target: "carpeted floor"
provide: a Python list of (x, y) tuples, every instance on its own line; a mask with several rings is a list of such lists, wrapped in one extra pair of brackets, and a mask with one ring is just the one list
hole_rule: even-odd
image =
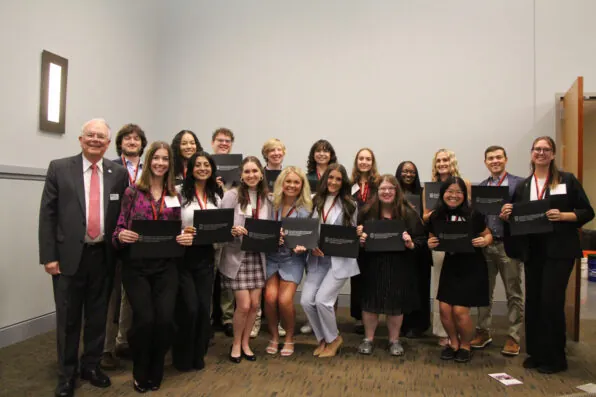
[[(503, 332), (497, 333), (493, 345), (475, 355), (469, 364), (440, 361), (436, 339), (431, 337), (414, 340), (403, 339), (406, 355), (402, 358), (390, 357), (385, 349), (387, 332), (381, 325), (373, 356), (358, 355), (357, 349), (361, 336), (351, 333), (351, 322), (346, 309), (339, 309), (339, 319), (345, 344), (339, 356), (329, 359), (316, 359), (311, 355), (315, 345), (314, 336), (297, 336), (296, 352), (292, 357), (268, 356), (264, 352), (269, 336), (264, 327), (260, 335), (252, 344), (253, 350), (260, 355), (256, 363), (244, 361), (238, 365), (227, 361), (230, 339), (220, 333), (216, 333), (215, 344), (209, 351), (205, 369), (199, 372), (179, 373), (168, 364), (161, 391), (149, 393), (153, 396), (269, 396), (453, 396), (544, 396), (583, 395), (575, 386), (596, 381), (596, 320), (583, 320), (582, 325), (582, 343), (569, 343), (569, 372), (548, 376), (524, 369), (521, 364), (525, 356), (506, 358), (499, 353), (505, 338)], [(56, 378), (54, 333), (48, 333), (0, 350), (0, 396), (52, 396)], [(131, 361), (123, 361), (124, 369), (110, 372), (113, 385), (106, 389), (97, 389), (84, 382), (80, 382), (75, 396), (135, 396), (131, 380)], [(488, 376), (488, 373), (505, 372), (522, 381), (523, 385), (506, 387)], [(504, 328), (504, 318), (495, 318), (495, 327)]]

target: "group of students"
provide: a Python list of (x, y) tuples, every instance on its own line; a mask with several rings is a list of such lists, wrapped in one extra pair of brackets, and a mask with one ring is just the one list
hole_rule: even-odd
[[(321, 358), (335, 356), (344, 342), (337, 327), (336, 308), (340, 289), (351, 279), (351, 314), (364, 325), (364, 338), (357, 351), (371, 355), (380, 314), (385, 315), (389, 331), (388, 350), (393, 357), (405, 354), (399, 334), (420, 335), (430, 326), (429, 297), (431, 264), (438, 277), (433, 331), (442, 337), (441, 359), (468, 362), (473, 347), (481, 348), (490, 343), (490, 308), (497, 271), (505, 279), (511, 328), (503, 354), (519, 354), (519, 325), (522, 320), (521, 274), (521, 260), (526, 264), (526, 367), (552, 374), (566, 369), (564, 301), (567, 282), (576, 257), (581, 255), (577, 229), (595, 216), (581, 185), (572, 174), (558, 170), (554, 162), (556, 147), (551, 137), (536, 138), (531, 149), (532, 175), (524, 180), (505, 171), (507, 159), (504, 147), (492, 146), (485, 150), (485, 163), (491, 176), (481, 184), (510, 186), (512, 204), (504, 205), (499, 216), (483, 216), (470, 206), (470, 183), (460, 176), (454, 153), (443, 148), (436, 152), (432, 162), (432, 181), (442, 182), (436, 208), (417, 208), (406, 195), (424, 196), (416, 164), (402, 161), (394, 174), (379, 174), (373, 150), (364, 147), (355, 156), (351, 177), (339, 162), (331, 144), (325, 140), (315, 141), (309, 153), (306, 173), (296, 166), (282, 166), (287, 147), (278, 139), (268, 140), (261, 150), (265, 165), (255, 156), (245, 156), (240, 167), (240, 183), (231, 186), (216, 176), (216, 165), (211, 155), (203, 150), (195, 133), (185, 130), (176, 135), (171, 145), (160, 141), (148, 144), (144, 162), (140, 160), (148, 141), (139, 126), (126, 125), (117, 133), (116, 144), (121, 163), (129, 169), (116, 222), (105, 221), (106, 250), (117, 250), (122, 284), (106, 282), (113, 296), (126, 296), (133, 316), (127, 335), (133, 361), (133, 388), (140, 393), (161, 388), (165, 355), (171, 347), (174, 366), (181, 371), (202, 370), (211, 334), (211, 311), (214, 285), (233, 292), (232, 341), (228, 359), (235, 363), (258, 359), (249, 344), (264, 292), (264, 310), (271, 336), (265, 353), (290, 357), (294, 352), (295, 307), (293, 303), (297, 287), (305, 275), (300, 302), (317, 342), (313, 355)], [(323, 224), (355, 227), (362, 247), (357, 258), (328, 256), (319, 248), (285, 247), (282, 234), (278, 251), (269, 254), (241, 250), (242, 237), (248, 234), (244, 220), (251, 219), (316, 218)], [(127, 251), (140, 237), (131, 227), (133, 220), (181, 220), (182, 230), (175, 240), (186, 248), (183, 258), (132, 259)], [(514, 203), (544, 199), (555, 194), (565, 194), (565, 205), (545, 213), (555, 225), (553, 232), (511, 239), (507, 223)], [(194, 246), (193, 212), (218, 208), (234, 209), (233, 242)], [(365, 249), (368, 236), (363, 227), (368, 220), (402, 220), (406, 227), (402, 235), (405, 251), (370, 252)], [(440, 242), (433, 225), (444, 222), (468, 222), (472, 227), (474, 253), (433, 252)], [(103, 120), (92, 120), (84, 125), (80, 139), (84, 157), (91, 163), (101, 160), (110, 142), (110, 129)], [(128, 311), (114, 298), (108, 312), (107, 295), (104, 313), (109, 312), (105, 346), (114, 347), (114, 326)], [(72, 371), (66, 371), (65, 361), (78, 363), (78, 356), (63, 358), (59, 339), (60, 382), (55, 395), (72, 395)], [(230, 153), (235, 136), (229, 129), (215, 130), (211, 142), (215, 153)], [(51, 163), (42, 200), (39, 223), (50, 222), (45, 211), (56, 192)], [(97, 357), (87, 379), (99, 388), (109, 386), (109, 378), (99, 369)], [(41, 261), (57, 283), (61, 276), (48, 258), (40, 249)], [(89, 237), (89, 203), (86, 217), (88, 226), (82, 246), (88, 249), (104, 242)], [(475, 333), (470, 307), (485, 307), (478, 329)], [(266, 170), (281, 170), (270, 192), (266, 178)], [(59, 239), (65, 236), (40, 234), (40, 248), (48, 238)], [(89, 202), (93, 189), (86, 181), (84, 188)], [(316, 191), (311, 192), (309, 181), (316, 181)], [(98, 353), (87, 350), (87, 338), (84, 356)], [(109, 196), (119, 202), (116, 192)], [(60, 224), (53, 231), (60, 233)]]

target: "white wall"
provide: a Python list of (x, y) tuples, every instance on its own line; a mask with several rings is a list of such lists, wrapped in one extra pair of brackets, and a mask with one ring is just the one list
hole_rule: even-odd
[[(150, 134), (155, 127), (155, 91), (157, 48), (154, 41), (158, 33), (154, 28), (157, 15), (153, 6), (154, 1), (138, 0), (100, 0), (86, 1), (64, 0), (48, 1), (40, 0), (0, 1), (0, 53), (4, 55), (0, 67), (0, 118), (2, 125), (0, 145), (5, 148), (17, 148), (17, 150), (4, 150), (0, 164), (46, 168), (51, 159), (73, 154), (80, 150), (77, 138), (82, 124), (92, 117), (105, 117), (115, 131), (125, 122), (136, 121)], [(67, 58), (69, 62), (65, 136), (38, 131), (38, 118), (41, 53), (44, 49)]]
[[(144, 127), (149, 135), (155, 127), (155, 91), (157, 47), (154, 40), (158, 33), (154, 28), (157, 14), (152, 1), (140, 0), (52, 1), (24, 0), (0, 2), (0, 53), (3, 57), (0, 63), (0, 119), (2, 123), (0, 134), (0, 145), (3, 149), (0, 165), (46, 168), (51, 159), (72, 155), (81, 151), (77, 138), (84, 121), (94, 117), (105, 117), (116, 131), (124, 122), (135, 121)], [(0, 189), (4, 197), (0, 218), (0, 249), (2, 255), (0, 269), (0, 328), (41, 316), (54, 310), (51, 279), (38, 264), (37, 219), (43, 182), (0, 180)], [(69, 66), (66, 121), (66, 134), (58, 135), (39, 132), (38, 126), (40, 70), (41, 52), (45, 49), (69, 59)]]
[(516, 147), (517, 139), (532, 130), (533, 90), (533, 4), (531, 0), (481, 1), (477, 0), (396, 2), (317, 1), (311, 0), (297, 2), (258, 1), (184, 2), (165, 13), (168, 23), (163, 32), (169, 44), (163, 48), (163, 74), (170, 90), (161, 93), (159, 123), (162, 131), (191, 126), (207, 142), (211, 131), (224, 124), (238, 133), (237, 151), (256, 154), (266, 139), (275, 136), (283, 140), (289, 148), (286, 164), (305, 165), (308, 149), (315, 140), (322, 137), (330, 140), (338, 152), (340, 160), (349, 167), (359, 146), (369, 146), (376, 152), (382, 172), (394, 172), (400, 160), (411, 159), (418, 164), (424, 179), (429, 177), (432, 156), (437, 148), (446, 147), (455, 150), (465, 177), (479, 181), (486, 173), (482, 165), (483, 149), (498, 142), (509, 147), (512, 169), (525, 171), (527, 151), (520, 152)]

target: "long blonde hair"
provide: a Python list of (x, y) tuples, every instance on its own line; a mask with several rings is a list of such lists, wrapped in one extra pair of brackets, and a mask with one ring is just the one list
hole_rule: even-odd
[(296, 208), (303, 208), (310, 212), (312, 209), (312, 204), (310, 186), (305, 174), (300, 168), (293, 166), (288, 166), (283, 169), (275, 181), (273, 192), (273, 207), (275, 211), (279, 210), (283, 205), (283, 183), (289, 174), (292, 173), (296, 174), (300, 179), (302, 183), (302, 187), (295, 204)]
[(432, 177), (432, 182), (440, 181), (440, 177), (436, 165), (437, 157), (439, 153), (445, 153), (448, 155), (450, 162), (449, 174), (452, 176), (461, 177), (458, 166), (458, 162), (454, 152), (450, 150), (442, 148), (437, 151), (434, 155), (432, 163), (431, 173)]

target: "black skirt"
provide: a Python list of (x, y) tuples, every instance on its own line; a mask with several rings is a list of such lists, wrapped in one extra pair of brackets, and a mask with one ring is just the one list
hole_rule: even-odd
[(419, 308), (418, 286), (416, 266), (416, 257), (415, 252), (409, 250), (401, 252), (364, 252), (360, 265), (362, 278), (362, 310), (371, 313), (391, 315), (399, 315), (409, 313)]
[(446, 253), (441, 271), (437, 296), (437, 300), (453, 305), (468, 307), (480, 307), (489, 305), (489, 295), (488, 272), (486, 261), (481, 249), (475, 248), (475, 253)]

